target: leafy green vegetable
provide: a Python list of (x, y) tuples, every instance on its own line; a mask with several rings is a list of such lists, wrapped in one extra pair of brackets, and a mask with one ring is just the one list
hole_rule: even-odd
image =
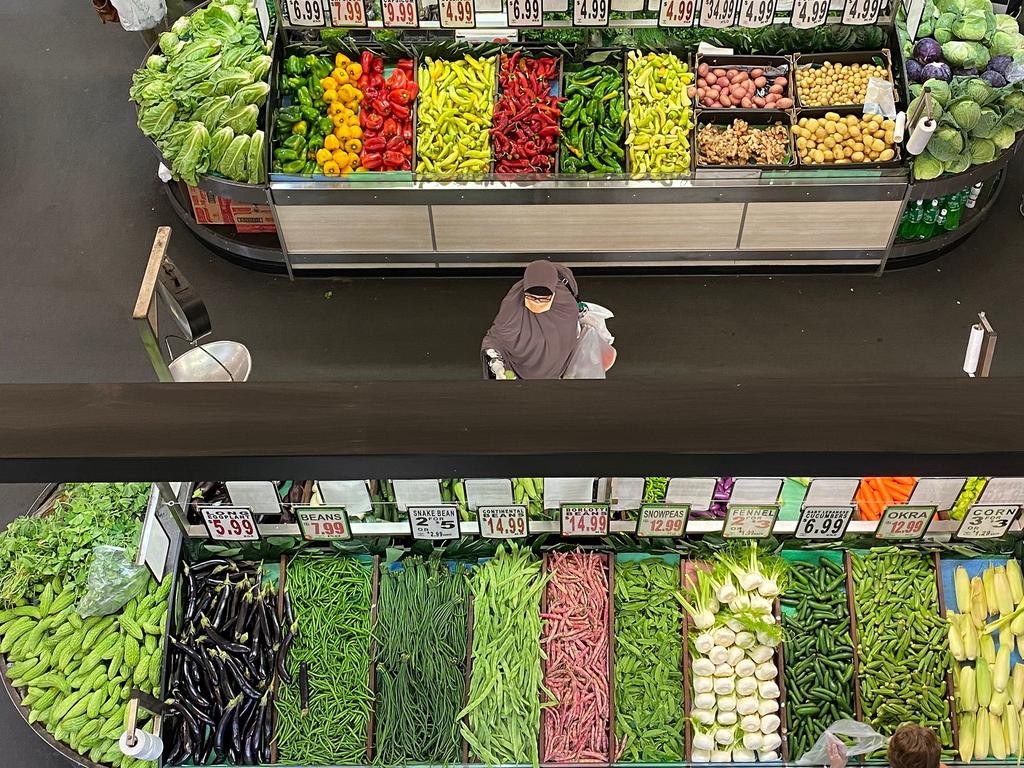
[(146, 61), (146, 68), (153, 71), (162, 72), (166, 69), (167, 61), (166, 57), (158, 54), (153, 54), (148, 57)]
[(247, 169), (247, 152), (250, 140), (249, 136), (241, 135), (234, 138), (223, 155), (217, 169), (222, 175), (230, 179), (241, 181), (248, 178)]
[(256, 130), (251, 136), (248, 144), (246, 156), (246, 171), (248, 184), (258, 184), (265, 181), (263, 151), (264, 153), (264, 135), (263, 131)]
[(144, 135), (154, 139), (158, 138), (164, 134), (174, 122), (177, 108), (173, 102), (164, 102), (139, 109), (138, 126)]
[(998, 153), (996, 146), (990, 139), (972, 139), (970, 143), (970, 152), (972, 160), (972, 164), (981, 164), (993, 161), (996, 157)]
[(966, 172), (971, 164), (971, 156), (969, 150), (966, 150), (949, 162), (944, 164), (944, 168), (946, 172), (954, 174)]
[(233, 130), (226, 126), (219, 129), (211, 135), (209, 146), (209, 155), (208, 160), (209, 168), (213, 169), (217, 169), (224, 154), (235, 137)]
[(222, 123), (221, 119), (224, 113), (229, 107), (231, 103), (231, 97), (227, 96), (220, 96), (206, 99), (202, 103), (191, 115), (191, 120), (201, 122), (207, 127), (208, 131), (214, 131)]
[(266, 100), (270, 90), (269, 84), (262, 82), (256, 82), (238, 89), (231, 99), (231, 107), (251, 105), (262, 106)]
[(970, 11), (962, 16), (953, 24), (952, 29), (953, 35), (961, 40), (968, 41), (980, 41), (984, 39), (988, 31), (986, 17), (984, 11)]
[(971, 132), (971, 136), (977, 138), (992, 138), (1000, 122), (1001, 114), (991, 107), (986, 106), (981, 109), (981, 114), (977, 123)]
[(180, 149), (173, 161), (172, 168), (173, 173), (193, 186), (198, 186), (198, 176), (205, 173), (208, 167), (208, 147), (210, 136), (207, 127), (201, 122), (191, 122), (190, 131), (183, 141)]
[(934, 158), (943, 163), (951, 162), (963, 151), (964, 141), (961, 132), (951, 125), (940, 125), (928, 141), (927, 150)]
[(949, 82), (942, 80), (933, 78), (925, 81), (924, 87), (929, 88), (933, 100), (937, 102), (940, 106), (945, 107), (949, 103), (951, 96), (951, 88)]
[(964, 68), (973, 67), (980, 71), (984, 69), (990, 57), (988, 50), (984, 45), (978, 42), (969, 42), (953, 40), (942, 45), (943, 56), (951, 66)]
[(987, 104), (997, 96), (996, 92), (984, 79), (974, 77), (969, 79), (958, 87), (958, 95), (976, 102), (979, 106), (983, 106)]
[(968, 132), (972, 131), (980, 119), (981, 115), (981, 107), (975, 102), (968, 98), (963, 98), (957, 100), (950, 104), (948, 115), (957, 126), (963, 131)]
[(246, 134), (250, 134), (256, 130), (259, 113), (259, 109), (255, 105), (231, 106), (222, 114), (221, 118), (220, 125), (230, 127), (235, 131), (236, 135)]
[(990, 138), (999, 150), (1006, 149), (1013, 145), (1015, 138), (1015, 130), (1006, 124), (999, 124)]
[(928, 180), (936, 178), (943, 173), (943, 164), (939, 161), (926, 150), (926, 151), (916, 157), (913, 164), (914, 176), (916, 180)]

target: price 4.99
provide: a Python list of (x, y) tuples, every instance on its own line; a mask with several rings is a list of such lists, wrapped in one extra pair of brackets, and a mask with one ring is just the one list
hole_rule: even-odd
[(609, 0), (573, 0), (573, 22), (575, 26), (607, 26), (609, 18)]
[(694, 0), (662, 0), (659, 11), (659, 27), (688, 27), (693, 25), (695, 7)]
[(440, 23), (443, 28), (471, 28), (475, 26), (475, 9), (473, 0), (440, 0), (439, 8), (440, 18)]

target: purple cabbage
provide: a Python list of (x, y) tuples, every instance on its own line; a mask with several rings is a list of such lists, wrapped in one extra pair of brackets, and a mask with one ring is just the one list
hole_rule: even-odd
[(956, 77), (974, 77), (979, 75), (979, 71), (974, 67), (969, 67), (965, 68), (952, 68), (952, 75)]
[(1001, 88), (1007, 85), (1007, 80), (999, 71), (988, 70), (980, 75), (981, 79), (985, 80), (988, 84), (994, 88)]
[(925, 65), (923, 69), (923, 74), (925, 79), (939, 79), (947, 82), (951, 80), (952, 74), (951, 69), (947, 63), (934, 61)]
[(926, 64), (942, 60), (942, 47), (935, 39), (926, 37), (916, 42), (913, 51), (913, 58), (922, 64)]
[(1013, 62), (1013, 58), (1008, 55), (997, 55), (999, 56), (994, 56), (988, 61), (987, 70), (990, 71), (997, 72), (1005, 78), (1007, 70)]
[(906, 67), (908, 79), (914, 83), (923, 83), (925, 78), (923, 76), (923, 65), (914, 59), (906, 60)]

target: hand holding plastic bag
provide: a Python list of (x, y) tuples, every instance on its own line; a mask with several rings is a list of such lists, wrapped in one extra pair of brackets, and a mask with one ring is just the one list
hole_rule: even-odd
[[(852, 720), (839, 720), (830, 725), (810, 749), (797, 761), (797, 765), (827, 765), (833, 768), (841, 768), (849, 757), (872, 753), (884, 747), (887, 739), (867, 724)], [(838, 737), (846, 737), (846, 742)]]
[(605, 379), (607, 370), (615, 363), (616, 352), (613, 346), (614, 340), (607, 327), (606, 320), (615, 317), (611, 311), (599, 305), (591, 303), (582, 303), (583, 310), (580, 315), (581, 332), (563, 375), (562, 379)]
[(117, 11), (122, 27), (128, 31), (141, 31), (154, 28), (163, 20), (167, 12), (165, 0), (111, 0)]
[(80, 601), (77, 610), (78, 614), (83, 618), (98, 615), (108, 615), (120, 609), (145, 589), (149, 578), (148, 570), (144, 566), (135, 564), (126, 549), (105, 545), (100, 545), (93, 548), (93, 560), (89, 570), (86, 593)]

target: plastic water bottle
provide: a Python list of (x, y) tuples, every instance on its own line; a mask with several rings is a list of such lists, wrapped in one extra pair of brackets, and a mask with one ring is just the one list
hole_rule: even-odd
[(971, 188), (966, 204), (966, 208), (974, 208), (979, 197), (983, 187), (983, 183), (980, 182)]
[(935, 227), (938, 216), (939, 208), (939, 201), (936, 199), (932, 199), (925, 211), (920, 230), (919, 239), (924, 240), (931, 238), (935, 232)]
[(947, 213), (944, 224), (944, 229), (948, 231), (953, 231), (959, 227), (962, 210), (963, 200), (963, 192), (950, 195), (947, 205)]

